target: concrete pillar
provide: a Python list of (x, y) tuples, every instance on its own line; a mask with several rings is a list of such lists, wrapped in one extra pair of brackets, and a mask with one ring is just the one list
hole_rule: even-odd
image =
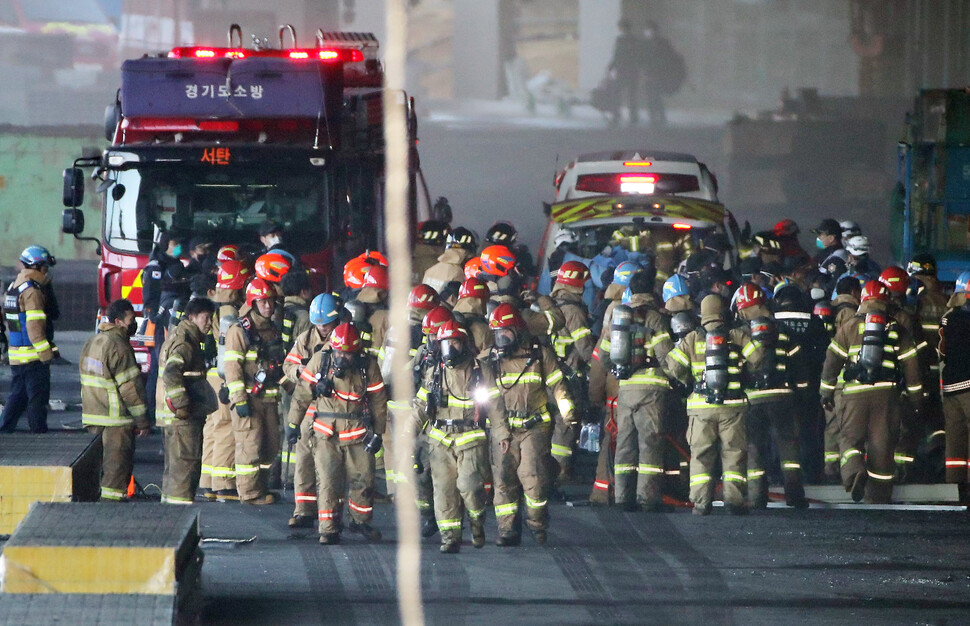
[(603, 77), (611, 59), (615, 40), (618, 34), (617, 25), (621, 18), (622, 0), (579, 0), (579, 89), (587, 91), (595, 87)]
[(514, 57), (515, 8), (512, 0), (454, 0), (453, 48), (454, 92), (455, 98), (496, 99), (507, 93), (504, 72), (504, 62)]

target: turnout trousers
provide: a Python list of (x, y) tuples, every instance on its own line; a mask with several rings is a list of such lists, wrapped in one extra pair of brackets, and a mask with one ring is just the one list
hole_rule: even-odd
[(712, 505), (715, 483), (714, 473), (718, 456), (721, 460), (724, 504), (742, 507), (746, 498), (747, 442), (745, 420), (748, 408), (746, 404), (737, 404), (708, 409), (688, 409), (689, 422), (687, 435), (691, 453), (690, 470), (690, 499), (694, 506), (705, 509)]
[(946, 483), (967, 484), (970, 480), (970, 390), (961, 393), (943, 396), (942, 401), (945, 423), (945, 461)]
[(300, 427), (300, 438), (293, 447), (294, 465), (294, 497), (295, 501), (294, 516), (313, 517), (317, 515), (317, 495), (316, 472), (314, 465), (314, 457), (312, 447), (314, 443), (312, 423), (312, 419), (307, 418), (302, 420)]
[(135, 437), (133, 426), (87, 426), (87, 432), (101, 435), (103, 451), (102, 466), (102, 473), (100, 487), (100, 500), (105, 501), (120, 501), (126, 499), (127, 489), (132, 474)]
[(892, 493), (894, 468), (894, 451), (900, 429), (900, 397), (898, 392), (890, 387), (853, 394), (842, 394), (840, 404), (835, 407), (841, 416), (840, 425), (841, 474), (844, 488), (850, 491), (858, 474), (866, 472), (867, 476), (864, 498), (867, 503), (885, 504), (890, 502)]
[(458, 449), (454, 446), (441, 445), (434, 442), (430, 444), (430, 464), (434, 487), (434, 511), (442, 543), (460, 543), (462, 538), (462, 518), (463, 509), (467, 512), (471, 520), (483, 520), (487, 504), (487, 494), (485, 488), (488, 473), (487, 468), (489, 463), (487, 442), (482, 441), (480, 445)]
[(271, 402), (260, 399), (250, 399), (250, 417), (240, 418), (236, 410), (232, 409), (232, 426), (235, 446), (234, 459), (237, 492), (241, 500), (248, 500), (260, 497), (266, 493), (266, 482), (264, 474), (261, 470), (261, 462), (264, 436), (263, 432), (266, 422), (271, 421), (264, 416), (268, 413), (276, 414), (277, 405), (275, 397)]
[(666, 400), (667, 390), (658, 386), (637, 385), (625, 386), (621, 383), (617, 404), (616, 416), (617, 430), (614, 466), (615, 484), (615, 500), (618, 505), (636, 502), (649, 505), (658, 505), (662, 503), (662, 490), (664, 475), (664, 453), (662, 421)]
[(768, 499), (768, 482), (767, 469), (771, 459), (772, 440), (779, 454), (784, 482), (786, 500), (791, 501), (804, 499), (804, 489), (802, 479), (798, 438), (798, 426), (790, 397), (759, 402), (751, 402), (746, 419), (748, 443), (747, 484), (749, 505), (753, 508), (766, 508)]
[[(317, 489), (318, 507), (318, 530), (321, 535), (340, 533), (338, 522), (341, 517), (343, 502), (346, 498), (351, 518), (358, 523), (369, 523), (373, 514), (374, 457), (364, 449), (363, 443), (340, 444), (335, 436), (327, 438), (314, 431), (312, 445), (316, 473), (319, 478)], [(336, 429), (340, 430), (341, 424), (339, 419)]]
[(164, 428), (165, 464), (161, 502), (173, 504), (191, 504), (194, 500), (201, 476), (202, 441), (203, 421), (195, 419), (173, 419), (172, 423)]
[(544, 530), (548, 528), (547, 496), (550, 483), (547, 460), (550, 454), (552, 424), (545, 422), (530, 429), (512, 428), (512, 440), (508, 453), (503, 454), (498, 440), (491, 441), (493, 470), (494, 504), (499, 532), (503, 536), (516, 535), (520, 533), (517, 520), (521, 520), (520, 501), (525, 497), (525, 517), (530, 530)]
[[(234, 461), (235, 442), (232, 426), (232, 415), (228, 406), (219, 402), (218, 409), (207, 417), (203, 431), (202, 474), (199, 487), (210, 489), (214, 491), (236, 489)], [(221, 377), (209, 375), (207, 379), (217, 396), (222, 384)]]

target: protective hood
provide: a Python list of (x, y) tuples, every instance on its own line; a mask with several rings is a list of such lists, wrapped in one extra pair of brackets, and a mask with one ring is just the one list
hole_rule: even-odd
[(870, 300), (863, 302), (859, 305), (858, 313), (865, 314), (871, 312), (875, 312), (886, 313), (888, 309), (888, 303), (876, 300)]
[(461, 313), (470, 314), (478, 316), (484, 316), (486, 312), (486, 303), (479, 298), (473, 297), (467, 297), (458, 299), (453, 309), (454, 313)]
[(382, 289), (378, 289), (374, 287), (362, 287), (359, 292), (356, 299), (363, 303), (370, 304), (381, 304), (385, 302), (387, 298), (387, 291)]
[(664, 305), (665, 309), (671, 313), (675, 313), (683, 311), (693, 311), (693, 303), (688, 295), (683, 295), (681, 296), (675, 296), (669, 299)]
[(746, 322), (762, 317), (771, 317), (771, 314), (766, 305), (755, 305), (738, 310), (738, 318)]
[(580, 287), (576, 287), (564, 284), (556, 283), (549, 295), (555, 297), (557, 296), (565, 300), (581, 302), (584, 289)]
[(700, 307), (701, 319), (701, 323), (707, 328), (709, 324), (716, 325), (725, 321), (724, 305), (724, 301), (720, 296), (712, 294), (705, 297), (702, 301)]
[(615, 301), (619, 302), (622, 298), (623, 293), (627, 286), (611, 283), (606, 289), (604, 293), (604, 300), (611, 301)]
[(439, 262), (463, 266), (466, 261), (472, 257), (472, 252), (461, 248), (447, 248), (438, 258)]

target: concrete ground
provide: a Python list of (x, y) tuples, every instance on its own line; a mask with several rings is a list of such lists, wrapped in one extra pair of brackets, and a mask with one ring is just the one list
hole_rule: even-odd
[[(433, 624), (537, 623), (542, 624), (682, 623), (755, 624), (789, 621), (840, 624), (856, 622), (939, 624), (967, 623), (970, 609), (970, 519), (965, 512), (812, 508), (804, 512), (774, 508), (745, 517), (729, 517), (718, 507), (709, 518), (694, 517), (684, 508), (668, 514), (625, 513), (617, 509), (556, 505), (551, 508), (552, 520), (548, 543), (540, 548), (527, 533), (520, 548), (496, 548), (494, 519), (489, 513), (487, 546), (475, 551), (467, 541), (459, 555), (438, 554), (436, 538), (425, 540), (422, 555), (422, 584), (427, 622)], [(342, 546), (321, 547), (313, 530), (290, 531), (286, 523), (292, 509), (292, 494), (287, 494), (286, 503), (258, 508), (235, 504), (199, 503), (204, 544), (202, 624), (395, 623), (395, 536), (392, 504), (377, 504), (374, 524), (386, 535), (380, 544), (372, 545), (347, 532)], [(54, 397), (65, 401), (69, 411), (51, 413), (51, 426), (73, 426), (79, 418), (76, 367), (56, 367), (54, 371)], [(159, 433), (138, 442), (135, 474), (148, 493), (156, 493), (162, 467)], [(58, 340), (68, 359), (75, 364), (85, 333), (63, 333)], [(580, 498), (586, 487), (574, 486), (569, 493)], [(1, 372), (0, 384), (5, 392), (9, 375)], [(253, 539), (247, 543), (221, 542)]]

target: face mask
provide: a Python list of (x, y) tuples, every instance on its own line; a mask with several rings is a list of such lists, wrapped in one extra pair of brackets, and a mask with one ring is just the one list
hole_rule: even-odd
[(281, 244), (281, 239), (279, 235), (270, 235), (267, 239), (267, 247), (270, 247)]
[(814, 302), (823, 299), (825, 295), (825, 290), (819, 287), (812, 287), (810, 291), (810, 296)]
[(172, 255), (177, 258), (181, 256), (183, 252), (183, 247), (180, 243), (174, 247)]
[(494, 332), (495, 346), (503, 355), (509, 355), (514, 352), (517, 344), (517, 335), (515, 332), (508, 329), (501, 329)]
[(445, 341), (441, 343), (441, 354), (443, 363), (448, 367), (452, 368), (464, 362), (465, 352), (463, 343), (457, 343), (457, 345), (451, 341)]
[(822, 242), (821, 238), (817, 238), (816, 241), (816, 245), (817, 249), (825, 249), (826, 245)]
[(137, 331), (137, 323), (134, 319), (127, 327), (127, 333), (129, 337), (133, 337)]
[(336, 353), (333, 362), (333, 374), (334, 378), (342, 379), (345, 378), (353, 363), (353, 356), (346, 354)]

